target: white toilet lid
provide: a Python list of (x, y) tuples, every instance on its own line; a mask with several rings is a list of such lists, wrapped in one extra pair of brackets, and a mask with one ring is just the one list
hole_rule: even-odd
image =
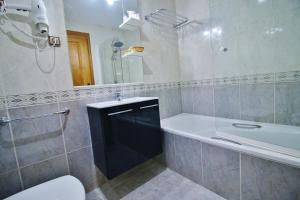
[(79, 180), (72, 176), (67, 175), (69, 176), (64, 176), (44, 183), (31, 188), (25, 190), (12, 196), (8, 198), (4, 200), (85, 200), (85, 192), (84, 188), (82, 184)]

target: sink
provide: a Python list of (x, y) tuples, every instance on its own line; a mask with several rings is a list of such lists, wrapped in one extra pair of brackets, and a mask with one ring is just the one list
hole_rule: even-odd
[(97, 103), (87, 104), (87, 107), (95, 108), (99, 109), (112, 107), (117, 106), (128, 104), (140, 102), (152, 100), (158, 99), (158, 97), (135, 97), (133, 98), (127, 98), (120, 100), (122, 101), (117, 101), (117, 100), (101, 102)]

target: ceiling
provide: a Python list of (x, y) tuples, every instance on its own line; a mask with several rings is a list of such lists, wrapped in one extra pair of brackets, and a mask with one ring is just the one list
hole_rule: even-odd
[(107, 4), (106, 0), (63, 0), (65, 13), (66, 21), (71, 21), (77, 23), (81, 23), (85, 24), (96, 25), (114, 28), (116, 28), (123, 22), (122, 0), (118, 0), (112, 5)]

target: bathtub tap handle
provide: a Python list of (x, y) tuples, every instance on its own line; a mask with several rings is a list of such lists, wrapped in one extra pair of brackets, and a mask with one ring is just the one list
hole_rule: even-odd
[(234, 123), (231, 125), (237, 128), (246, 129), (255, 129), (262, 128), (262, 126), (261, 125), (251, 124), (236, 123)]
[(220, 137), (211, 137), (211, 139), (224, 141), (227, 142), (234, 143), (232, 144), (243, 145), (241, 143), (228, 139)]

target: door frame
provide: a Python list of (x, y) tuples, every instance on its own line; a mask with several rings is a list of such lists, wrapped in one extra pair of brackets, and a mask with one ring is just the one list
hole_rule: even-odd
[[(90, 64), (91, 80), (91, 85), (95, 85), (95, 80), (94, 75), (93, 64), (92, 53), (91, 48), (90, 35), (89, 33), (81, 32), (77, 31), (67, 30), (67, 39), (69, 35), (72, 35), (84, 37), (87, 39), (88, 47), (88, 52), (89, 56), (88, 57)], [(71, 68), (71, 74), (72, 72), (72, 66), (70, 66)], [(74, 83), (73, 84), (74, 86)]]

